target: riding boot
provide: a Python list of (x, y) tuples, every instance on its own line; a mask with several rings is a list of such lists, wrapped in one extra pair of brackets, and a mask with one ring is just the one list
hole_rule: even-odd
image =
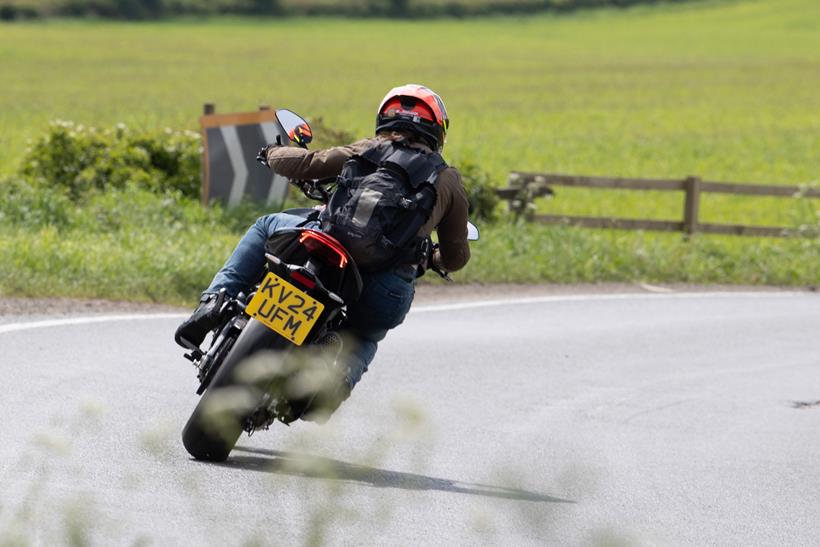
[(318, 377), (323, 378), (316, 387), (316, 391), (309, 397), (290, 401), (295, 416), (303, 420), (324, 423), (349, 395), (351, 390), (347, 381), (345, 371), (341, 367), (339, 361), (343, 348), (343, 342), (338, 333), (330, 332), (312, 344), (317, 353), (314, 364), (322, 369)]
[(199, 304), (190, 317), (181, 324), (176, 331), (175, 336), (176, 343), (185, 348), (190, 349), (198, 348), (202, 343), (209, 332), (219, 326), (221, 320), (220, 309), (224, 298), (222, 293), (216, 294), (204, 294), (201, 299)]

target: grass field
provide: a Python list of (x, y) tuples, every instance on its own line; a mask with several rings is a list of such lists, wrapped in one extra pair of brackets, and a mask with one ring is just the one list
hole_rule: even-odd
[[(85, 124), (196, 129), (202, 102), (215, 102), (220, 112), (253, 109), (262, 103), (288, 107), (363, 137), (372, 131), (375, 105), (391, 85), (422, 81), (445, 96), (453, 125), (444, 154), (452, 161), (474, 160), (502, 186), (510, 169), (636, 177), (681, 177), (691, 174), (710, 180), (792, 184), (820, 181), (820, 4), (814, 0), (755, 0), (696, 3), (577, 13), (573, 15), (414, 22), (313, 19), (263, 20), (187, 20), (140, 24), (76, 21), (56, 21), (0, 25), (0, 173), (12, 173), (28, 139), (41, 135), (52, 118), (70, 119)], [(562, 237), (599, 254), (618, 253), (617, 266), (562, 276), (546, 273), (532, 280), (616, 279), (693, 280), (680, 273), (682, 259), (718, 255), (739, 267), (717, 268), (733, 275), (692, 276), (696, 280), (798, 284), (818, 283), (819, 243), (713, 238), (685, 247), (679, 236), (575, 231)], [(550, 212), (679, 218), (682, 205), (679, 195), (628, 194), (567, 189), (539, 207)], [(816, 205), (787, 200), (709, 196), (702, 203), (703, 221), (794, 225), (816, 221)], [(469, 278), (498, 280), (491, 258), (478, 245)], [(543, 242), (564, 232), (538, 228), (529, 232), (545, 234), (529, 252), (537, 260), (553, 248)], [(650, 259), (633, 261), (638, 246)], [(665, 261), (663, 269), (635, 265)], [(493, 226), (502, 239), (510, 230)]]
[[(820, 3), (812, 0), (767, 0), (597, 11), (578, 15), (455, 21), (407, 22), (329, 20), (202, 21), (138, 24), (51, 22), (0, 26), (0, 128), (0, 172), (10, 170), (25, 147), (25, 140), (41, 133), (49, 120), (59, 118), (100, 125), (122, 123), (150, 127), (196, 128), (202, 102), (215, 102), (220, 111), (249, 110), (262, 103), (287, 106), (307, 115), (322, 115), (329, 124), (364, 136), (372, 130), (374, 106), (389, 87), (408, 81), (423, 81), (446, 97), (453, 124), (447, 150), (450, 158), (474, 158), (501, 182), (510, 169), (653, 177), (700, 175), (707, 179), (775, 183), (799, 183), (820, 180)], [(596, 210), (609, 203), (622, 210), (622, 203), (609, 199), (585, 200), (584, 208)], [(741, 204), (737, 220), (749, 219), (759, 213)], [(659, 204), (656, 215), (664, 216), (670, 207), (678, 210), (677, 202)], [(581, 205), (562, 200), (550, 205), (557, 208)], [(731, 211), (715, 211), (706, 204), (706, 218)]]

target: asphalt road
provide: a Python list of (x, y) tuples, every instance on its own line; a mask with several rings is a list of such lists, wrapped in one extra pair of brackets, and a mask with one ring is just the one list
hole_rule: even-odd
[(228, 463), (217, 465), (191, 461), (179, 440), (179, 431), (196, 403), (194, 371), (171, 340), (178, 317), (126, 318), (79, 324), (48, 323), (29, 329), (38, 317), (4, 317), (0, 324), (0, 542), (113, 545), (665, 545), (818, 545), (820, 533), (820, 294), (746, 294), (566, 296), (500, 305), (461, 304), (417, 309), (383, 344), (372, 367), (352, 397), (326, 426), (299, 423), (242, 438)]

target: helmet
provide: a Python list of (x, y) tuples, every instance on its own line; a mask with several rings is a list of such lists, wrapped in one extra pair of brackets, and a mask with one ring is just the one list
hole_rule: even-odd
[(392, 89), (387, 93), (380, 105), (377, 113), (376, 132), (387, 130), (408, 130), (417, 134), (437, 150), (442, 148), (449, 125), (449, 121), (443, 101), (438, 94), (423, 86), (415, 84), (408, 84)]

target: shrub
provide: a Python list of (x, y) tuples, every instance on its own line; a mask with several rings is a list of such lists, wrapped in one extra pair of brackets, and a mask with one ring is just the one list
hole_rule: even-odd
[(310, 148), (324, 148), (349, 144), (357, 140), (354, 134), (348, 131), (331, 128), (326, 124), (321, 116), (308, 120), (313, 132), (315, 140)]
[[(414, 0), (340, 0), (332, 2), (325, 0), (0, 0), (0, 20), (10, 20), (52, 16), (97, 17), (137, 20), (156, 19), (177, 15), (191, 14), (196, 15), (235, 14), (270, 16), (275, 15), (329, 15), (353, 17), (387, 17), (410, 18), (462, 17), (508, 14), (526, 14), (546, 11), (559, 12), (610, 7), (626, 7), (638, 4), (652, 4), (663, 0)], [(671, 2), (692, 0), (665, 0)]]
[(462, 175), (470, 206), (470, 216), (473, 221), (493, 221), (497, 216), (497, 207), (499, 203), (499, 199), (495, 192), (495, 186), (492, 182), (490, 174), (474, 162), (467, 160), (454, 165)]
[(50, 124), (48, 132), (31, 146), (23, 160), (20, 173), (35, 185), (65, 187), (72, 199), (77, 200), (91, 189), (106, 190), (112, 188), (122, 188), (129, 183), (154, 191), (163, 192), (169, 190), (180, 191), (184, 196), (195, 198), (199, 197), (201, 145), (199, 134), (191, 131), (174, 131), (170, 129), (160, 132), (135, 131), (121, 124), (113, 128), (101, 130), (67, 121), (55, 121)]

